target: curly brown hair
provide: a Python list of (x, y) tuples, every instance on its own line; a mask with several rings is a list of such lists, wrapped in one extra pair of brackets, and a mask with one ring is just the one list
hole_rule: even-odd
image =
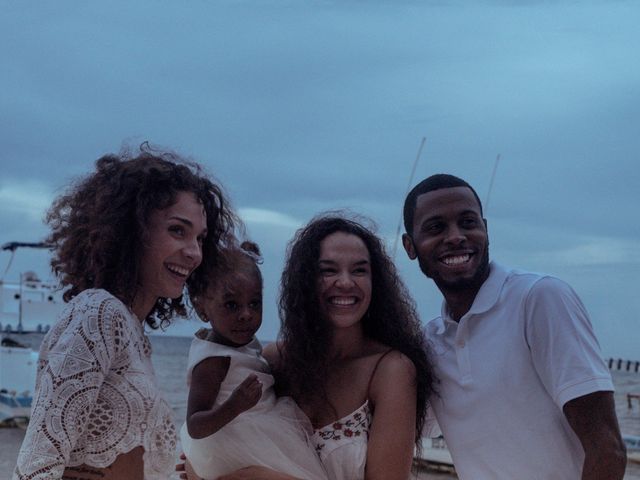
[[(53, 248), (51, 265), (62, 286), (67, 288), (62, 296), (66, 302), (87, 288), (103, 288), (130, 306), (137, 292), (143, 244), (150, 215), (154, 210), (167, 208), (174, 203), (179, 192), (193, 192), (205, 208), (208, 234), (202, 246), (202, 263), (187, 280), (188, 289), (196, 293), (206, 290), (209, 276), (204, 272), (211, 270), (218, 261), (220, 245), (233, 238), (234, 229), (238, 222), (221, 187), (208, 178), (197, 163), (184, 160), (173, 152), (154, 149), (147, 143), (143, 143), (134, 158), (127, 149), (118, 154), (109, 154), (97, 159), (95, 171), (71, 184), (67, 191), (56, 199), (46, 215), (46, 221), (52, 230), (46, 240)], [(186, 315), (186, 308), (181, 297), (176, 299), (160, 298), (145, 320), (150, 327), (167, 326), (173, 314)]]
[(316, 395), (322, 395), (326, 401), (325, 386), (329, 362), (328, 353), (333, 331), (327, 318), (322, 315), (317, 293), (319, 270), (320, 242), (330, 234), (340, 232), (356, 235), (364, 242), (370, 255), (372, 284), (371, 301), (368, 311), (362, 319), (364, 335), (391, 347), (407, 356), (416, 366), (417, 400), (416, 423), (416, 445), (420, 447), (420, 435), (425, 419), (428, 400), (433, 390), (434, 379), (428, 348), (412, 298), (398, 275), (394, 264), (386, 253), (383, 243), (371, 230), (362, 225), (363, 217), (358, 217), (358, 221), (348, 218), (341, 212), (329, 212), (313, 218), (309, 224), (297, 231), (287, 250), (287, 258), (281, 280), (279, 306), (281, 321), (279, 343), (282, 360), (276, 373), (283, 387), (297, 399), (309, 400)]

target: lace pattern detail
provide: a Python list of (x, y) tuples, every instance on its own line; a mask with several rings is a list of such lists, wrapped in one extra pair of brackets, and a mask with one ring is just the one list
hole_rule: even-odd
[(14, 479), (22, 480), (60, 478), (65, 467), (86, 464), (101, 468), (112, 464), (117, 456), (139, 446), (144, 446), (145, 479), (167, 479), (173, 464), (177, 433), (171, 417), (171, 409), (159, 392), (151, 362), (151, 346), (141, 323), (120, 301), (104, 290), (90, 289), (81, 293), (70, 302), (57, 323), (45, 337), (41, 346), (31, 420), (20, 451)]

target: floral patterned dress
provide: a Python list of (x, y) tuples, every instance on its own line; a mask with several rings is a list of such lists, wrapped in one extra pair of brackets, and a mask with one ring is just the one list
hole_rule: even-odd
[(316, 430), (313, 435), (312, 440), (330, 479), (335, 480), (360, 480), (364, 479), (367, 452), (367, 446), (371, 417), (371, 413), (368, 400), (363, 405), (353, 412), (333, 423)]

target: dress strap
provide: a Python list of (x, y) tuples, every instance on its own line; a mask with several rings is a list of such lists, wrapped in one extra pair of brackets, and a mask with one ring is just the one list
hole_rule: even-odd
[(371, 384), (376, 372), (379, 365), (383, 358), (392, 351), (393, 351), (393, 348), (390, 348), (382, 354), (378, 359), (372, 371), (367, 387), (367, 398), (369, 398), (369, 393)]

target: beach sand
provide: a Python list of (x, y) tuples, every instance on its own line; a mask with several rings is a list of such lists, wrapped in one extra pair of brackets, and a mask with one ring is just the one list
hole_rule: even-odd
[[(152, 357), (159, 383), (173, 409), (175, 423), (181, 426), (186, 414), (186, 370), (187, 354), (190, 342), (189, 338), (167, 337), (151, 337), (154, 350)], [(640, 435), (640, 401), (634, 400), (632, 408), (628, 408), (626, 393), (640, 393), (640, 373), (620, 372), (612, 371), (616, 392), (615, 397), (616, 409), (622, 432), (631, 435)], [(10, 480), (16, 461), (18, 452), (24, 436), (24, 431), (18, 428), (0, 428), (0, 480)], [(456, 479), (455, 475), (436, 471), (422, 469), (417, 476), (417, 480), (435, 480)], [(640, 463), (629, 462), (624, 480), (640, 480)], [(29, 344), (34, 348), (38, 348), (42, 335), (21, 336), (21, 341)], [(172, 479), (178, 478), (176, 474)]]

